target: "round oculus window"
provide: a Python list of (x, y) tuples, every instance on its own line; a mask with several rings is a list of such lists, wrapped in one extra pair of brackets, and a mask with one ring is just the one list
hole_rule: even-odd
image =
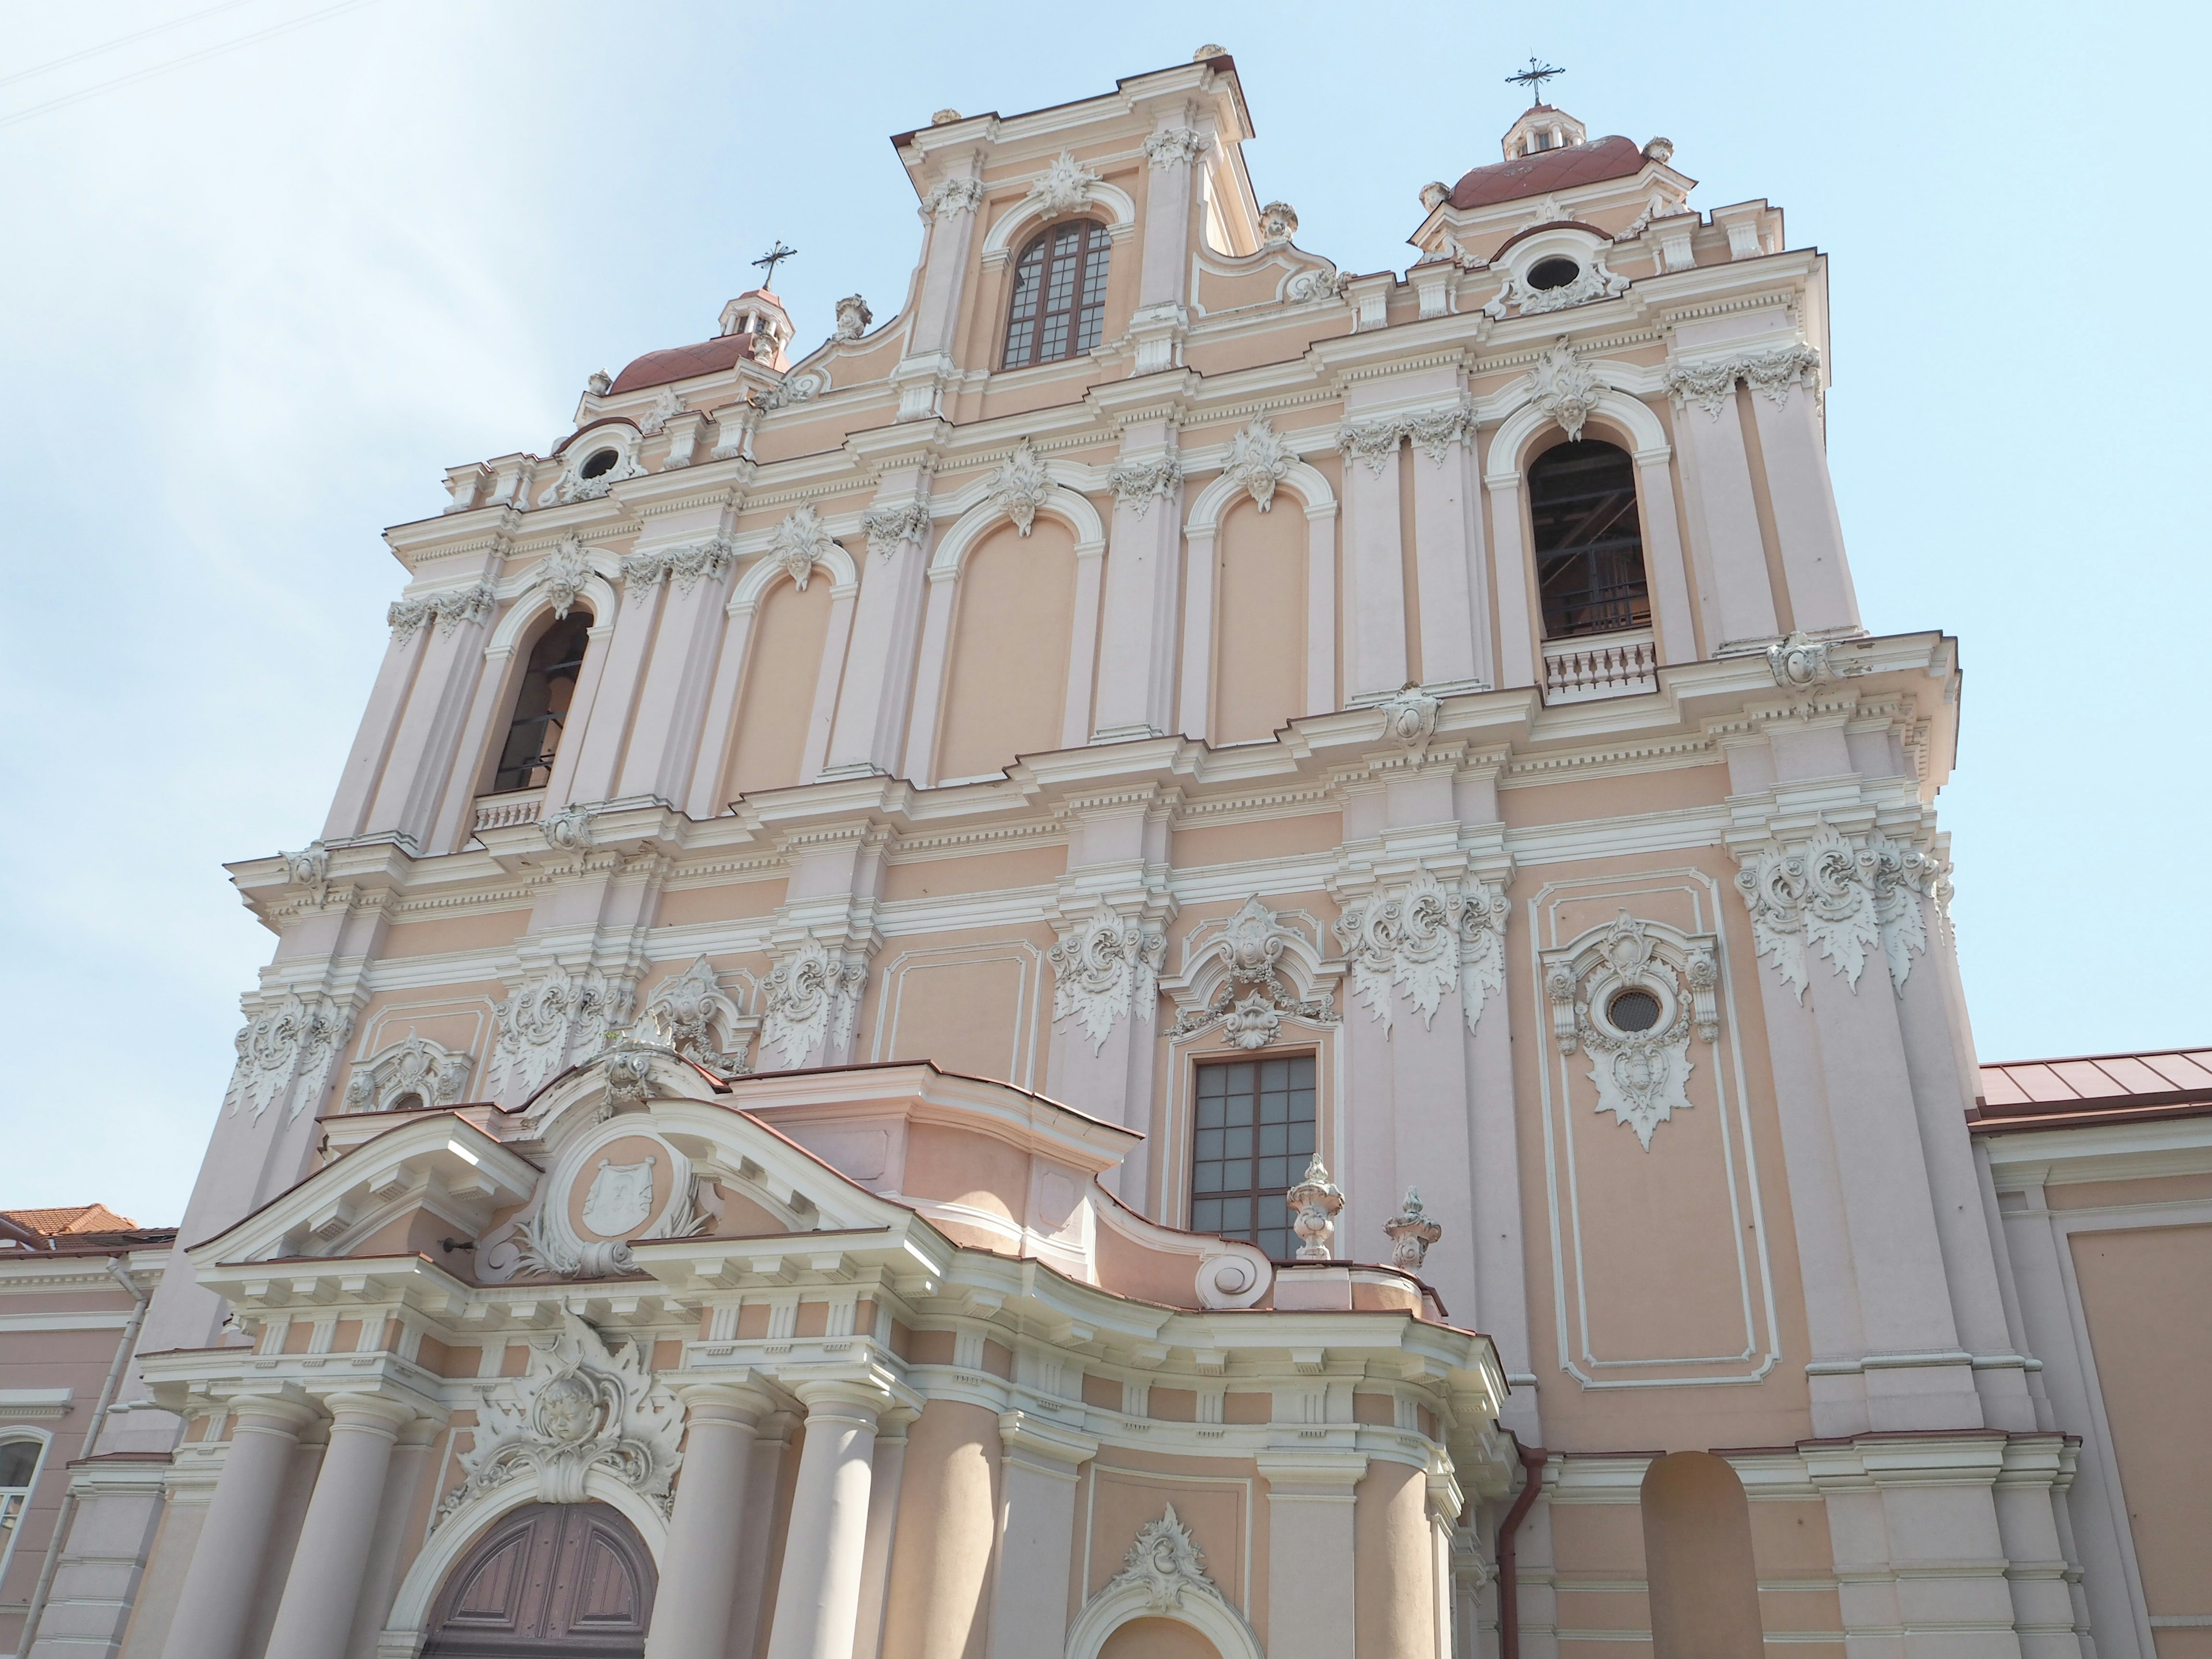
[(1528, 272), (1525, 281), (1529, 288), (1538, 290), (1551, 290), (1566, 287), (1577, 280), (1583, 272), (1576, 260), (1564, 257), (1555, 256), (1539, 260)]
[(617, 452), (611, 447), (594, 452), (585, 462), (580, 471), (580, 476), (586, 479), (597, 478), (611, 471), (616, 465), (619, 458)]
[(1607, 1017), (1616, 1030), (1632, 1033), (1647, 1031), (1657, 1024), (1662, 1011), (1658, 999), (1649, 991), (1632, 988), (1619, 992), (1607, 1005)]

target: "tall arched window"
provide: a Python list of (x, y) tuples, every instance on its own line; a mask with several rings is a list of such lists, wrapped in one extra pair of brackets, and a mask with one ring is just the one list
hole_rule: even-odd
[(41, 1464), (46, 1442), (27, 1432), (0, 1440), (0, 1578), (5, 1576), (25, 1511)]
[(1033, 237), (1024, 247), (1017, 262), (1002, 367), (1012, 369), (1062, 361), (1093, 349), (1101, 339), (1111, 243), (1106, 226), (1086, 219), (1054, 226)]
[(548, 781), (583, 661), (592, 618), (586, 612), (577, 609), (548, 629), (533, 647), (521, 682), (493, 787), (496, 792), (535, 787)]
[(1638, 510), (1633, 464), (1626, 453), (1607, 442), (1586, 440), (1555, 447), (1540, 456), (1528, 469), (1528, 494), (1545, 636), (1553, 639), (1612, 631), (1649, 624), (1650, 612)]

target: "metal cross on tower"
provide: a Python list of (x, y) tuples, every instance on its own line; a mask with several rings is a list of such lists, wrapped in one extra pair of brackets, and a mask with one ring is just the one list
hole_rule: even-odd
[(781, 261), (795, 255), (799, 251), (785, 246), (779, 237), (770, 249), (761, 258), (750, 262), (757, 267), (764, 268), (766, 272), (763, 284), (763, 289), (771, 289), (775, 268)]
[(1533, 108), (1541, 105), (1544, 82), (1564, 73), (1563, 70), (1543, 64), (1539, 58), (1531, 56), (1528, 69), (1504, 78), (1510, 83), (1528, 85), (1531, 93)]

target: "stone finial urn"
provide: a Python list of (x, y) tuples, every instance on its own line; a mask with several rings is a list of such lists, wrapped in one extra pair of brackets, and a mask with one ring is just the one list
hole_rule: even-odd
[(1344, 1194), (1332, 1180), (1317, 1151), (1313, 1156), (1301, 1181), (1285, 1192), (1285, 1202), (1294, 1215), (1293, 1227), (1301, 1242), (1297, 1259), (1325, 1261), (1332, 1259), (1336, 1217), (1344, 1206)]
[(1416, 1188), (1408, 1188), (1400, 1212), (1384, 1222), (1383, 1226), (1391, 1241), (1391, 1265), (1419, 1277), (1423, 1269), (1426, 1250), (1441, 1237), (1442, 1227), (1427, 1218)]

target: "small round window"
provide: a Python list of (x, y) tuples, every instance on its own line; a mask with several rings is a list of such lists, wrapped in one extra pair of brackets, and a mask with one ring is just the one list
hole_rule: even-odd
[(1528, 271), (1526, 280), (1528, 288), (1539, 290), (1550, 290), (1565, 287), (1577, 281), (1582, 273), (1580, 265), (1572, 258), (1555, 256), (1538, 261)]
[(604, 448), (592, 454), (585, 462), (580, 471), (580, 476), (585, 479), (597, 478), (611, 471), (617, 464), (619, 458), (617, 452), (611, 448)]
[(1607, 1020), (1618, 1030), (1626, 1032), (1640, 1032), (1650, 1030), (1658, 1023), (1662, 1010), (1659, 1000), (1648, 991), (1640, 989), (1626, 989), (1616, 994), (1607, 1006)]

